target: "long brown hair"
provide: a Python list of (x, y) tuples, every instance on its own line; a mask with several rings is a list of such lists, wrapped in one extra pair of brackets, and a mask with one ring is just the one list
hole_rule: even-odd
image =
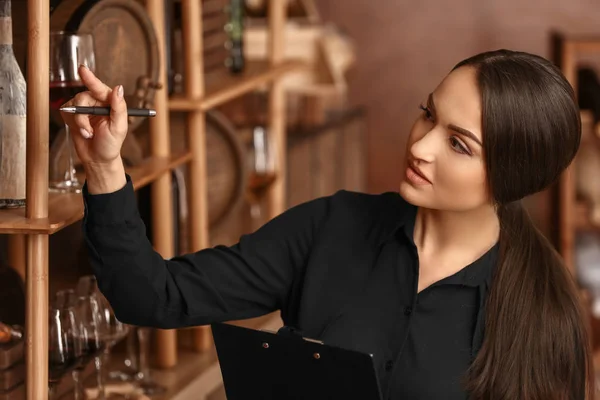
[(574, 400), (593, 399), (594, 384), (589, 332), (576, 283), (552, 245), (536, 228), (521, 204), (521, 199), (552, 185), (573, 159), (579, 147), (581, 134), (581, 121), (573, 89), (557, 67), (542, 57), (522, 52), (499, 50), (480, 54), (458, 63), (455, 68), (467, 66), (475, 69), (481, 97), (483, 140), (489, 189), (497, 206), (500, 223), (500, 253), (486, 307), (485, 335), (482, 345), (467, 374), (466, 384), (473, 400)]

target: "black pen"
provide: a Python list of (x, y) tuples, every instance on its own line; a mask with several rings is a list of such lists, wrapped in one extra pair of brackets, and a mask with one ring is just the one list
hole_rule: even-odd
[[(77, 114), (100, 115), (106, 116), (110, 115), (111, 108), (109, 107), (76, 106), (67, 106), (65, 107), (61, 107), (59, 110), (68, 113)], [(153, 117), (156, 115), (156, 111), (152, 109), (134, 108), (128, 108), (127, 111), (128, 116), (143, 117)]]

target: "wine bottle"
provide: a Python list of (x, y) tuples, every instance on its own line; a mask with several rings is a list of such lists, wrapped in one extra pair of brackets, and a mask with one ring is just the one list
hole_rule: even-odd
[(229, 12), (229, 20), (225, 28), (229, 37), (227, 45), (229, 52), (229, 56), (226, 62), (228, 67), (233, 74), (241, 73), (244, 69), (245, 63), (243, 47), (243, 30), (244, 8), (243, 0), (231, 0), (228, 8)]
[(12, 21), (11, 12), (11, 0), (0, 0), (0, 208), (12, 208), (25, 206), (26, 188), (26, 83), (13, 51)]
[(21, 328), (16, 326), (11, 326), (0, 322), (0, 343), (7, 343), (11, 341), (20, 339), (24, 336)]

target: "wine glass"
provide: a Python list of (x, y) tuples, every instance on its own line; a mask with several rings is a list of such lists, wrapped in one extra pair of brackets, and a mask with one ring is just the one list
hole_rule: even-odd
[(104, 382), (104, 372), (102, 360), (103, 351), (106, 344), (106, 338), (108, 334), (108, 328), (102, 314), (103, 312), (102, 308), (95, 293), (77, 292), (78, 298), (76, 310), (80, 337), (86, 360), (93, 359), (95, 364), (96, 369), (98, 392), (98, 400), (106, 400), (106, 394)]
[(261, 203), (268, 189), (275, 181), (277, 176), (276, 171), (276, 158), (275, 149), (272, 142), (269, 137), (267, 129), (261, 125), (256, 125), (252, 130), (252, 135), (250, 145), (248, 150), (250, 175), (246, 192), (246, 197), (250, 205), (250, 209), (253, 226), (252, 230), (256, 230), (262, 223), (262, 208)]
[(139, 371), (138, 368), (138, 358), (137, 335), (137, 327), (133, 326), (128, 326), (128, 333), (126, 337), (126, 355), (123, 361), (125, 365), (126, 369), (122, 370), (113, 370), (108, 373), (109, 378), (121, 381), (132, 381), (136, 379)]
[(165, 387), (153, 381), (151, 377), (148, 356), (150, 352), (150, 329), (146, 327), (138, 327), (137, 331), (139, 343), (139, 370), (137, 377), (139, 380), (138, 385), (142, 390), (145, 395), (152, 396), (163, 394), (166, 390)]
[(247, 155), (248, 169), (250, 173), (246, 190), (246, 198), (250, 206), (250, 212), (252, 223), (252, 230), (254, 231), (262, 225), (262, 201), (269, 187), (273, 184), (276, 179), (276, 150), (270, 137), (266, 127), (268, 122), (268, 93), (261, 90), (256, 90), (251, 94), (249, 105), (253, 124), (247, 150)]
[[(85, 294), (97, 293), (102, 302), (104, 320), (107, 321), (108, 327), (115, 336), (119, 336), (116, 341), (122, 340), (121, 336), (127, 336), (127, 358), (125, 361), (128, 370), (122, 371), (117, 370), (108, 372), (108, 378), (124, 381), (132, 381), (138, 379), (137, 356), (136, 336), (135, 327), (124, 324), (117, 320), (108, 302), (99, 290), (96, 277), (93, 275), (86, 275), (79, 278), (77, 285), (77, 292)], [(108, 350), (104, 352), (105, 358), (109, 357)]]
[(76, 311), (77, 301), (78, 299), (73, 289), (57, 291), (54, 302), (56, 308), (62, 311), (63, 325), (70, 330), (69, 336), (73, 344), (72, 349), (72, 354), (76, 360), (72, 374), (74, 385), (74, 400), (81, 400), (85, 399), (85, 395), (82, 381), (80, 378), (80, 374), (87, 364), (84, 359), (83, 347), (81, 340), (81, 336), (78, 331), (78, 325)]
[(49, 312), (49, 354), (48, 359), (49, 367), (48, 372), (49, 396), (50, 400), (54, 398), (56, 389), (64, 374), (76, 366), (81, 349), (78, 344), (78, 327), (76, 323), (76, 318), (72, 308), (64, 307), (55, 304), (51, 304)]
[(96, 293), (102, 312), (102, 317), (107, 328), (106, 341), (106, 345), (104, 349), (104, 359), (103, 361), (106, 366), (110, 361), (111, 350), (115, 345), (128, 335), (129, 331), (129, 327), (117, 319), (112, 308), (107, 300), (97, 288), (95, 292)]
[(64, 125), (65, 135), (65, 144), (68, 150), (68, 166), (63, 178), (58, 181), (51, 180), (50, 190), (56, 192), (69, 192), (80, 193), (82, 185), (76, 177), (73, 159), (73, 154), (69, 128), (61, 118), (59, 108), (78, 93), (87, 89), (78, 75), (78, 66), (82, 64), (87, 66), (93, 73), (96, 68), (93, 36), (89, 33), (77, 33), (61, 31), (50, 33), (50, 101), (51, 115), (56, 122)]

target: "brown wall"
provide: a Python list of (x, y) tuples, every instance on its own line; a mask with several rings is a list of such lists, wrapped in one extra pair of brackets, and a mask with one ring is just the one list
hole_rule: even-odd
[[(332, 22), (347, 32), (356, 44), (357, 62), (349, 77), (352, 102), (366, 104), (368, 112), (368, 143), (369, 167), (368, 174), (369, 190), (373, 192), (395, 190), (400, 174), (400, 163), (404, 155), (405, 141), (411, 125), (418, 112), (417, 107), (427, 93), (434, 88), (454, 64), (466, 57), (482, 51), (500, 48), (530, 51), (550, 58), (549, 35), (551, 28), (570, 34), (600, 34), (600, 8), (597, 2), (589, 0), (534, 0), (527, 2), (519, 0), (468, 0), (411, 2), (399, 0), (316, 0), (324, 19)], [(551, 220), (547, 194), (539, 194), (528, 201), (533, 216), (544, 231), (549, 231)]]

